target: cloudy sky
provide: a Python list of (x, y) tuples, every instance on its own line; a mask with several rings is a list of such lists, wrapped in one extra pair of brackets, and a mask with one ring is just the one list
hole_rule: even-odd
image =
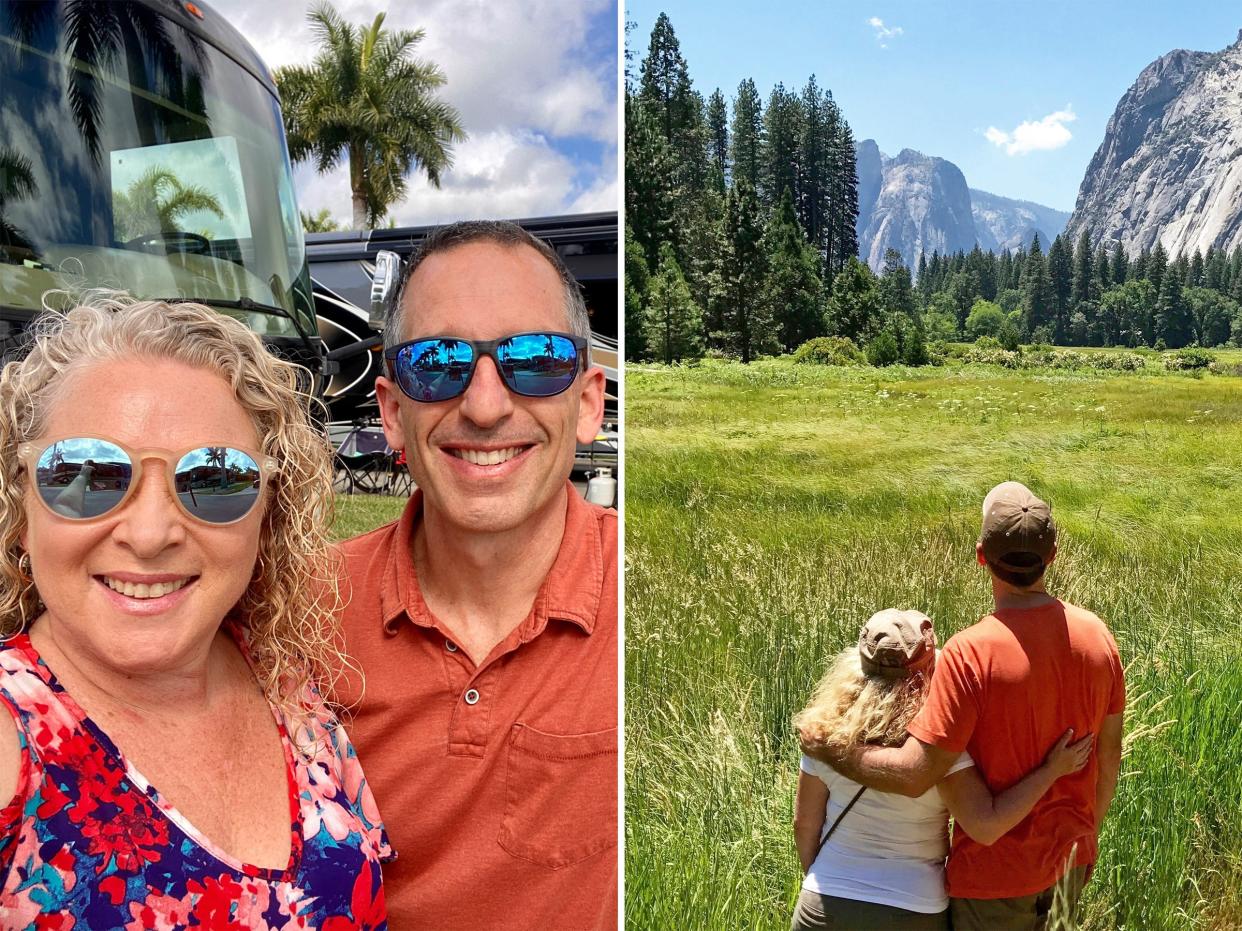
[(799, 90), (813, 72), (821, 88), (831, 88), (858, 140), (874, 138), (887, 156), (908, 148), (950, 160), (962, 170), (970, 187), (1071, 211), (1082, 179), (1118, 101), (1148, 63), (1176, 48), (1216, 51), (1236, 41), (1241, 24), (1236, 0), (1204, 0), (1190, 4), (1151, 0), (1043, 0), (1019, 3), (988, 0), (785, 0), (778, 4), (733, 0), (628, 0), (625, 17), (637, 24), (628, 39), (639, 60), (645, 54), (652, 26), (661, 10), (670, 16), (696, 88), (706, 96), (717, 86), (731, 100), (741, 79), (752, 77), (765, 101), (777, 81)]
[[(369, 25), (377, 13), (386, 12), (385, 28), (426, 30), (415, 54), (438, 64), (448, 79), (440, 95), (459, 110), (470, 139), (455, 147), (454, 164), (436, 191), (419, 175), (411, 180), (409, 198), (391, 211), (398, 225), (419, 225), (471, 217), (515, 218), (617, 209), (617, 9), (615, 0), (523, 0), (519, 3), (490, 0), (424, 0), (418, 3), (391, 3), (378, 0), (337, 0), (335, 7), (348, 22)], [(306, 16), (309, 0), (211, 0), (212, 8), (227, 17), (252, 43), (271, 68), (310, 61), (315, 51)], [(313, 214), (324, 207), (346, 225), (351, 214), (347, 169), (320, 176), (310, 164), (294, 165), (300, 208)]]

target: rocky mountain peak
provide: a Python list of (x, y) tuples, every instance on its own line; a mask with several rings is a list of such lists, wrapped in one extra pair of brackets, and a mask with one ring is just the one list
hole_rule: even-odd
[(969, 189), (962, 171), (948, 160), (905, 147), (891, 159), (883, 154), (874, 140), (866, 139), (856, 145), (859, 203), (857, 227), (860, 257), (877, 271), (883, 267), (886, 250), (896, 248), (909, 268), (916, 268), (920, 253), (969, 251), (978, 245), (985, 249), (1013, 249), (1030, 244), (1031, 237), (1037, 230), (1048, 243), (1060, 232), (1069, 214), (1036, 205)]
[(1131, 252), (1153, 247), (1158, 237), (1170, 255), (1207, 249), (1211, 245), (1228, 249), (1242, 242), (1242, 163), (1236, 159), (1242, 152), (1242, 31), (1238, 42), (1216, 53), (1175, 49), (1145, 67), (1119, 102), (1107, 126), (1104, 138), (1085, 174), (1067, 232), (1075, 237), (1086, 227), (1097, 241), (1120, 242)]

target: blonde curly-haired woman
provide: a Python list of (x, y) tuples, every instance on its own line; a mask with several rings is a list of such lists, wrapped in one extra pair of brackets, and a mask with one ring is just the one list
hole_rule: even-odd
[[(948, 928), (948, 902), (944, 887), (944, 864), (948, 849), (948, 816), (980, 843), (990, 844), (1024, 818), (1057, 778), (1085, 766), (1093, 742), (1088, 736), (1071, 745), (1068, 731), (1048, 754), (1043, 764), (1015, 785), (994, 797), (964, 752), (939, 786), (916, 798), (865, 789), (809, 756), (802, 757), (795, 807), (794, 836), (805, 877), (792, 922), (792, 931), (859, 929), (894, 931)], [(888, 609), (875, 614), (863, 628), (858, 646), (839, 653), (794, 724), (831, 746), (898, 745), (906, 739), (906, 727), (921, 708), (935, 664), (936, 642), (932, 621), (920, 612)]]
[(188, 927), (377, 929), (387, 927), (379, 861), (391, 855), (373, 800), (348, 741), (313, 689), (341, 669), (331, 623), (339, 602), (325, 529), (331, 502), (330, 452), (312, 423), (295, 368), (268, 353), (253, 331), (201, 305), (102, 300), (38, 320), (29, 352), (0, 373), (0, 752), (0, 912), (5, 927), (166, 928)]

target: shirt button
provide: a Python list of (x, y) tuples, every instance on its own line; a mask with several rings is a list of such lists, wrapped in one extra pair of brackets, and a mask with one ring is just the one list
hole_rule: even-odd
[(450, 640), (446, 639), (445, 644), (447, 651), (452, 652), (458, 652), (458, 647), (455, 643)]
[(465, 693), (464, 698), (465, 702), (469, 705), (474, 705), (479, 701), (480, 695), (478, 691), (472, 688)]

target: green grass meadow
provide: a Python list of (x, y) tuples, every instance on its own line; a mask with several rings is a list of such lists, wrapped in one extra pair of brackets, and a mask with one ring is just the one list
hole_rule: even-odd
[(863, 620), (883, 606), (917, 607), (933, 617), (942, 641), (990, 610), (990, 587), (973, 558), (982, 498), (992, 484), (1018, 478), (1052, 503), (1061, 534), (1059, 558), (1049, 573), (1049, 589), (1098, 613), (1113, 629), (1128, 673), (1125, 751), (1117, 796), (1103, 830), (1100, 861), (1084, 898), (1087, 929), (1242, 928), (1242, 376), (1011, 370), (971, 365), (919, 369), (825, 368), (776, 359), (751, 364), (708, 362), (692, 367), (626, 369), (626, 908), (628, 929), (786, 929), (801, 881), (790, 825), (799, 751), (790, 723), (834, 652), (854, 643)]
[(335, 517), (332, 527), (331, 533), (334, 540), (344, 540), (369, 531), (399, 518), (408, 498), (402, 497), (357, 494), (353, 495), (337, 495), (335, 502)]

